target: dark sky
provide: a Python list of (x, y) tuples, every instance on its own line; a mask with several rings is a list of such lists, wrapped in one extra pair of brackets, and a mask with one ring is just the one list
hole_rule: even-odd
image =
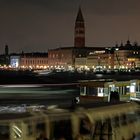
[(4, 53), (4, 47), (6, 43), (9, 45), (10, 52), (21, 52), (22, 50), (25, 52), (37, 51), (42, 52), (46, 51), (50, 48), (62, 47), (69, 46), (73, 46), (74, 30), (74, 24), (78, 9), (80, 4), (82, 9), (85, 21), (86, 31), (86, 46), (102, 46), (102, 47), (115, 45), (116, 42), (120, 43), (121, 41), (126, 42), (129, 36), (131, 42), (137, 41), (140, 45), (140, 0), (0, 0), (0, 53)]

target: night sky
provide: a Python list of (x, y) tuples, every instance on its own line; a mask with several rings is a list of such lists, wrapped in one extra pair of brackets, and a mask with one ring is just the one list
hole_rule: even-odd
[(4, 48), (5, 44), (8, 44), (10, 52), (22, 52), (20, 51), (28, 52), (35, 51), (44, 52), (52, 48), (62, 47), (73, 46), (74, 30), (74, 25), (79, 5), (81, 5), (81, 7), (85, 21), (86, 31), (86, 46), (97, 47), (102, 47), (113, 46), (117, 41), (119, 45), (122, 40), (125, 43), (129, 36), (131, 42), (137, 41), (140, 45), (140, 0), (0, 0), (0, 54), (4, 52)]

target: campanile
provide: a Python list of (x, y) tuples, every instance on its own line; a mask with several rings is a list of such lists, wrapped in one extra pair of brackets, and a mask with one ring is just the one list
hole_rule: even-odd
[(74, 39), (74, 47), (85, 47), (85, 30), (84, 19), (82, 13), (80, 6), (78, 12), (75, 23)]

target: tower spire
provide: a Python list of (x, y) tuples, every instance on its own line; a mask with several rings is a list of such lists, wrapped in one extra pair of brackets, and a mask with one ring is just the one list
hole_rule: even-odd
[(75, 30), (74, 45), (76, 47), (85, 47), (85, 30), (84, 19), (82, 13), (81, 7), (79, 5), (79, 8), (76, 19), (75, 24)]
[(79, 21), (84, 22), (83, 16), (82, 13), (80, 5), (79, 8), (77, 16), (76, 21), (78, 21), (81, 22)]

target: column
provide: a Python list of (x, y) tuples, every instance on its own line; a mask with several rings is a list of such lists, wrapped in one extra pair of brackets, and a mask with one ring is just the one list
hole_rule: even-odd
[(72, 132), (73, 140), (78, 134), (79, 136), (80, 129), (79, 131), (80, 127), (80, 119), (77, 114), (73, 113), (71, 117), (72, 125)]

